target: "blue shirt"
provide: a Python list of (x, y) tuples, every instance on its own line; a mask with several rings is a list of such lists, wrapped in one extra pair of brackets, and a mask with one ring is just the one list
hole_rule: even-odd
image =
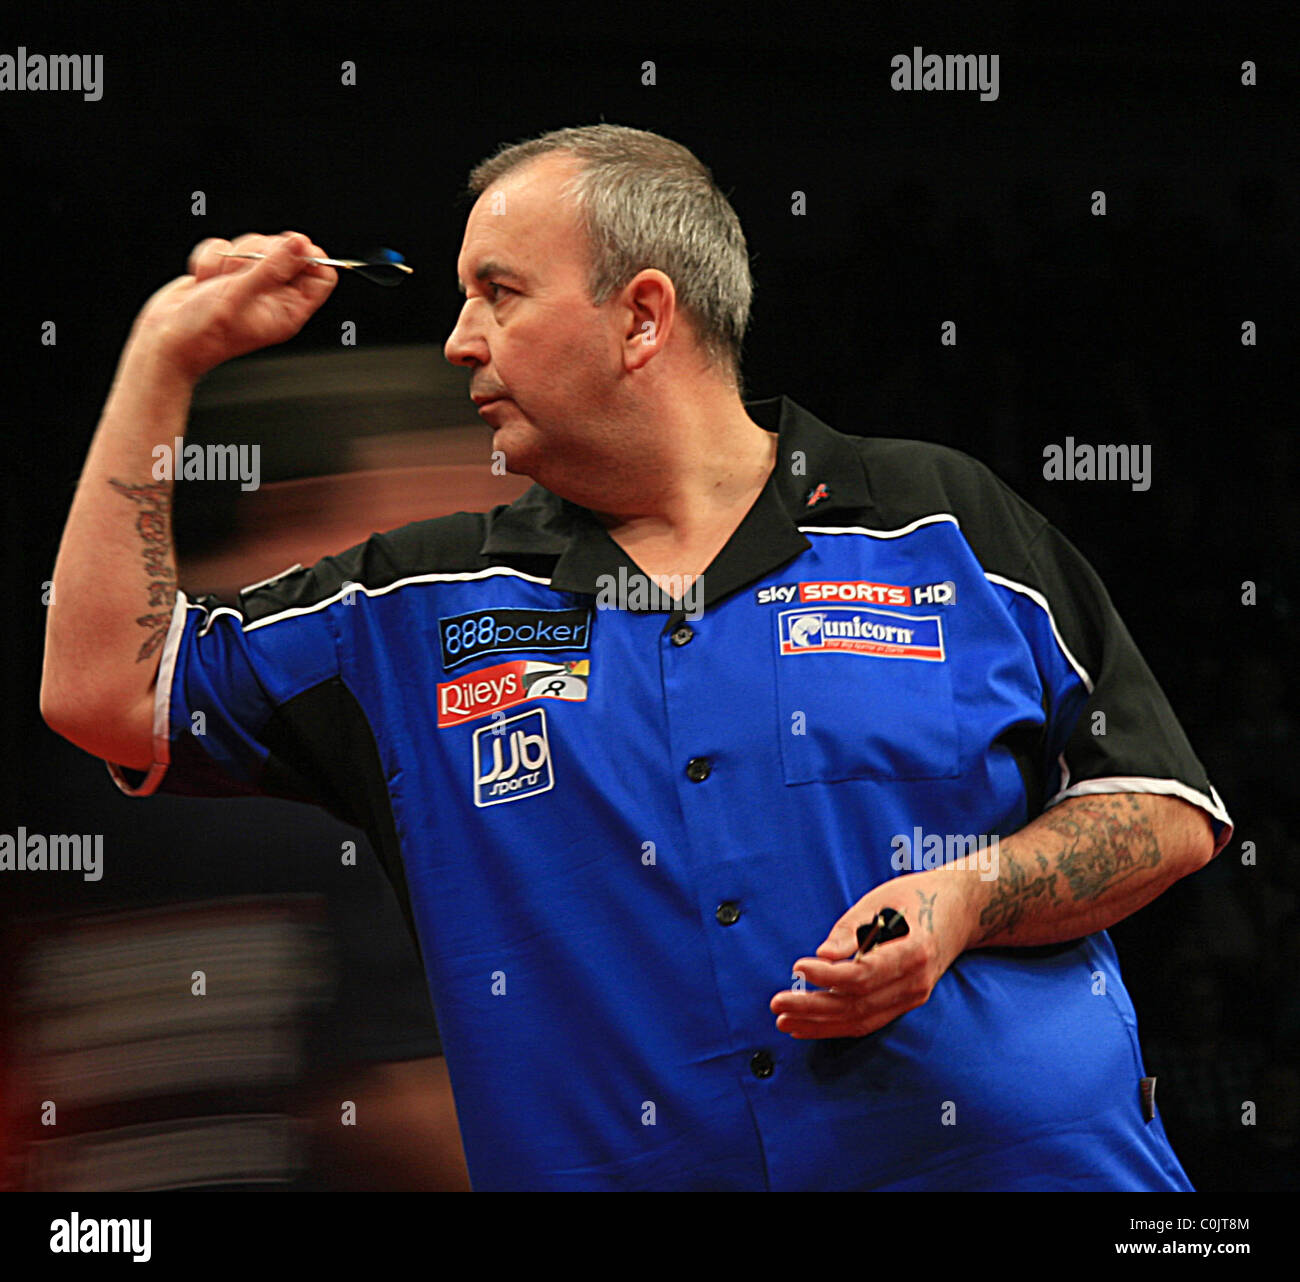
[(984, 949), (961, 954), (922, 1006), (860, 1040), (799, 1041), (777, 1031), (768, 1002), (850, 905), (888, 878), (993, 845), (1066, 796), (1125, 791), (1178, 795), (1210, 814), (1221, 849), (1232, 823), (1096, 575), (1060, 533), (974, 459), (935, 444), (844, 436), (782, 397), (745, 407), (778, 441), (777, 465), (755, 504), (704, 576), (703, 612), (655, 599), (610, 609), (610, 584), (634, 585), (637, 569), (591, 513), (536, 486), (512, 505), (409, 525), (242, 593), (235, 604), (179, 599), (160, 674), (155, 766), (128, 792), (267, 793), (312, 801), (368, 831), (418, 936), (452, 1080), (472, 1183), (476, 1189), (1189, 1189), (1153, 1109), (1144, 1110), (1136, 1019), (1106, 932), (1052, 947)]

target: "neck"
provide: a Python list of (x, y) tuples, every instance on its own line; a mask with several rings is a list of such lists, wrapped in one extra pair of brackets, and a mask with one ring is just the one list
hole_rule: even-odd
[(625, 431), (614, 433), (597, 467), (585, 466), (581, 473), (547, 486), (556, 493), (591, 510), (619, 540), (642, 539), (684, 544), (713, 535), (719, 527), (734, 529), (763, 488), (776, 462), (777, 436), (750, 420), (735, 390), (726, 393), (678, 398), (662, 405), (637, 409)]

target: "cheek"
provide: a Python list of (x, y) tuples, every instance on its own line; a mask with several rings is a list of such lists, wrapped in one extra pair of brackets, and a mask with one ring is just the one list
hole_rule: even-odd
[(557, 388), (596, 381), (604, 376), (606, 352), (590, 329), (571, 326), (557, 326), (540, 330), (526, 348), (516, 348), (514, 354), (515, 363), (526, 362), (532, 378), (538, 386)]
[(603, 383), (609, 381), (613, 369), (618, 360), (618, 348), (608, 330), (594, 324), (588, 324), (570, 331), (567, 343), (567, 361), (571, 364), (570, 374), (589, 383)]
[(526, 399), (535, 403), (552, 392), (562, 397), (571, 394), (574, 386), (591, 387), (603, 386), (610, 378), (611, 361), (618, 359), (607, 331), (589, 322), (577, 323), (550, 315), (531, 319), (529, 323), (512, 325), (500, 332), (491, 348), (494, 365), (505, 387), (518, 390)]

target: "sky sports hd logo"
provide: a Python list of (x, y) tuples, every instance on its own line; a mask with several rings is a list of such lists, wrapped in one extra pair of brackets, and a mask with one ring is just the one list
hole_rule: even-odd
[(941, 624), (939, 616), (915, 616), (864, 607), (824, 606), (781, 611), (778, 617), (779, 652), (783, 657), (834, 652), (867, 657), (880, 657), (939, 662), (945, 661)]
[(812, 581), (778, 585), (757, 589), (754, 596), (757, 604), (790, 604), (796, 602), (847, 602), (885, 606), (909, 606), (916, 605), (943, 606), (955, 604), (957, 598), (956, 585), (951, 581), (913, 586), (863, 581)]
[(474, 800), (476, 807), (485, 807), (534, 795), (551, 789), (554, 784), (545, 711), (539, 708), (508, 718), (495, 718), (493, 724), (476, 730), (473, 738)]

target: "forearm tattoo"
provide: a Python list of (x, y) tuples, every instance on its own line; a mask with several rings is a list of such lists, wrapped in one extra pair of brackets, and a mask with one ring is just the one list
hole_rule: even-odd
[(1057, 861), (1076, 901), (1094, 899), (1110, 888), (1145, 870), (1159, 866), (1161, 855), (1155, 834), (1138, 798), (1132, 793), (1103, 796), (1049, 813), (1044, 817), (1046, 826), (1063, 837), (1066, 843)]
[(1162, 857), (1148, 810), (1136, 794), (1115, 794), (1080, 799), (1053, 809), (1041, 818), (1041, 830), (1054, 835), (1052, 860), (1040, 850), (1033, 853), (1037, 876), (1027, 854), (1018, 857), (1004, 845), (999, 850), (1000, 870), (988, 905), (980, 912), (981, 942), (1003, 933), (1012, 934), (1025, 915), (1029, 902), (1044, 897), (1058, 903), (1057, 878), (1059, 873), (1068, 885), (1072, 902), (1077, 904), (1095, 900), (1127, 880), (1158, 867)]
[(134, 485), (110, 478), (110, 485), (141, 508), (136, 524), (143, 546), (144, 567), (149, 580), (147, 587), (149, 606), (165, 607), (157, 612), (137, 616), (137, 624), (150, 630), (137, 655), (137, 663), (147, 659), (161, 647), (167, 634), (176, 597), (177, 585), (176, 572), (168, 560), (171, 549), (171, 482), (163, 481)]
[(984, 929), (980, 942), (1003, 932), (1012, 933), (1025, 914), (1027, 904), (1032, 900), (1045, 896), (1057, 902), (1056, 885), (1057, 873), (1048, 871), (1049, 864), (1046, 858), (1040, 854), (1036, 856), (1038, 867), (1037, 874), (1020, 861), (1003, 846), (999, 851), (999, 874), (994, 884), (990, 901), (981, 912), (980, 924)]

